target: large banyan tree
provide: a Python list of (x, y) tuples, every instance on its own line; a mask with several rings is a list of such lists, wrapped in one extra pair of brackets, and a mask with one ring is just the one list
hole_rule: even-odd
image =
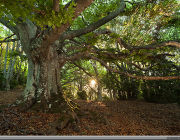
[[(180, 43), (176, 40), (165, 40), (160, 33), (161, 29), (167, 27), (172, 21), (177, 22), (179, 20), (177, 11), (178, 3), (173, 0), (170, 1), (166, 0), (145, 0), (139, 1), (109, 0), (69, 0), (65, 1), (59, 0), (32, 0), (28, 1), (22, 0), (2, 0), (0, 3), (0, 23), (1, 23), (12, 31), (17, 38), (15, 39), (6, 39), (6, 41), (15, 41), (20, 40), (22, 48), (28, 59), (28, 71), (26, 87), (21, 96), (21, 100), (17, 100), (15, 104), (20, 104), (25, 103), (27, 108), (34, 107), (37, 111), (48, 112), (63, 108), (63, 112), (68, 110), (67, 102), (68, 102), (64, 96), (62, 87), (60, 81), (60, 69), (69, 61), (74, 62), (80, 59), (90, 59), (98, 61), (107, 69), (112, 72), (127, 76), (132, 78), (150, 80), (159, 80), (180, 79), (180, 76), (156, 77), (148, 77), (141, 74), (126, 71), (125, 69), (119, 70), (115, 69), (109, 66), (107, 62), (112, 61), (117, 63), (122, 62), (127, 63), (141, 70), (146, 69), (135, 63), (127, 61), (131, 58), (137, 58), (153, 59), (166, 56), (172, 56), (168, 53), (154, 54), (150, 51), (165, 47), (173, 47), (180, 48)], [(144, 38), (145, 42), (141, 42), (139, 46), (137, 43), (140, 39)], [(97, 44), (103, 43), (106, 45), (99, 47)], [(109, 46), (114, 43), (116, 47)], [(142, 32), (144, 31), (149, 31), (149, 33)]]

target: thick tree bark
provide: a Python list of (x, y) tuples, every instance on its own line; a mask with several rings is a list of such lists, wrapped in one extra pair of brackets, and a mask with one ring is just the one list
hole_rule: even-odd
[[(28, 69), (27, 82), (25, 90), (21, 96), (21, 99), (15, 103), (20, 106), (21, 111), (25, 111), (32, 110), (39, 112), (52, 113), (59, 113), (68, 115), (73, 118), (73, 122), (75, 122), (79, 123), (79, 120), (75, 112), (71, 112), (73, 111), (71, 110), (76, 111), (73, 107), (75, 106), (72, 106), (73, 101), (68, 101), (64, 95), (62, 87), (60, 81), (60, 70), (66, 62), (64, 58), (64, 54), (58, 54), (56, 49), (58, 48), (54, 45), (51, 45), (44, 53), (41, 49), (43, 48), (37, 48), (31, 52), (31, 55), (28, 55)], [(33, 51), (40, 52), (38, 51), (43, 52), (38, 55), (34, 55)]]
[[(16, 104), (22, 103), (26, 103), (28, 108), (33, 107), (35, 104), (35, 109), (39, 111), (46, 112), (59, 110), (64, 105), (68, 109), (67, 105), (63, 96), (63, 91), (60, 82), (60, 76), (59, 74), (60, 70), (65, 63), (66, 62), (65, 57), (63, 53), (59, 53), (57, 44), (53, 46), (52, 43), (53, 43), (62, 36), (63, 32), (70, 26), (69, 23), (64, 24), (60, 27), (56, 27), (53, 29), (49, 29), (47, 33), (46, 31), (43, 36), (37, 36), (37, 27), (29, 20), (27, 20), (23, 23), (16, 23), (16, 25), (23, 48), (23, 50), (26, 54), (28, 58), (28, 69), (27, 82), (25, 90), (22, 95), (22, 102)], [(94, 0), (82, 0), (80, 1), (74, 1), (78, 3), (77, 4), (74, 14), (73, 20), (79, 16)], [(65, 8), (69, 8), (68, 7), (71, 2), (65, 6)]]
[[(64, 59), (61, 58), (63, 58), (63, 54), (58, 54), (55, 46), (50, 46), (47, 52), (47, 55), (45, 56), (42, 54), (38, 55), (41, 57), (37, 58), (36, 58), (32, 51), (32, 55), (28, 57), (28, 68), (27, 82), (25, 90), (22, 95), (23, 99), (24, 100), (22, 101), (27, 103), (27, 107), (33, 106), (35, 103), (35, 108), (33, 108), (37, 111), (44, 112), (56, 112), (58, 108), (61, 109), (60, 104), (61, 106), (65, 104), (65, 101), (63, 97), (63, 91), (60, 82), (60, 76), (59, 74), (60, 70), (65, 63)], [(35, 50), (38, 51), (38, 50), (39, 49)]]

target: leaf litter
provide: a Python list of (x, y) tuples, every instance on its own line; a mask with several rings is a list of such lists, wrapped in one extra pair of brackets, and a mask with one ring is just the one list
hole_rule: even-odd
[[(30, 112), (21, 112), (17, 113), (17, 107), (10, 107), (12, 108), (5, 107), (4, 110), (4, 117), (2, 112), (0, 112), (0, 119), (2, 123), (0, 125), (0, 136), (7, 135), (49, 135), (72, 136), (77, 136), (81, 135), (88, 136), (100, 135), (101, 136), (105, 135), (116, 136), (137, 136), (160, 135), (160, 136), (167, 135), (180, 135), (180, 106), (176, 104), (159, 104), (146, 102), (143, 100), (126, 100), (104, 101), (90, 101), (80, 100), (74, 99), (73, 101), (79, 104), (87, 115), (80, 117), (80, 122), (78, 125), (80, 129), (76, 132), (69, 123), (64, 129), (60, 130), (56, 130), (56, 133), (53, 133), (54, 129), (52, 129), (53, 122), (58, 119), (62, 115), (59, 113), (41, 113), (29, 111)], [(0, 91), (0, 106), (9, 104), (15, 101), (23, 92), (19, 90), (11, 90), (9, 91)], [(91, 117), (85, 117), (89, 115), (89, 110), (92, 110), (98, 113), (100, 117), (105, 116), (108, 120), (109, 123), (105, 124), (104, 123), (92, 120)], [(6, 121), (2, 121), (5, 117)], [(52, 131), (52, 133), (48, 133)]]

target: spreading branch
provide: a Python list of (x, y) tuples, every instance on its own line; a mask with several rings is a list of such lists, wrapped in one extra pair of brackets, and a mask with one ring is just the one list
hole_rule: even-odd
[(3, 18), (0, 18), (0, 23), (1, 23), (13, 32), (17, 37), (18, 39), (19, 37), (19, 35), (17, 27), (15, 26), (10, 25), (10, 21), (6, 21), (5, 18), (1, 17)]
[(112, 33), (116, 33), (108, 29), (98, 29), (100, 30), (96, 31), (96, 33), (94, 33), (96, 36), (106, 34), (113, 38), (116, 38), (116, 40), (122, 48), (124, 48), (132, 51), (139, 50), (144, 50), (142, 49), (149, 50), (161, 48), (167, 46), (173, 46), (179, 48), (180, 48), (180, 42), (175, 40), (164, 41), (160, 42), (156, 42), (148, 45), (140, 46), (134, 46), (125, 42), (122, 38), (118, 37), (113, 35)]
[(85, 72), (88, 76), (93, 77), (93, 75), (89, 73), (83, 68), (74, 62), (72, 61), (73, 64), (77, 67)]
[(73, 37), (78, 37), (84, 35), (97, 29), (108, 22), (117, 17), (120, 13), (124, 12), (125, 4), (126, 3), (122, 0), (119, 0), (117, 3), (118, 7), (117, 9), (109, 14), (105, 17), (92, 24), (87, 27), (77, 30), (75, 30), (63, 33), (62, 38), (61, 36), (61, 40), (70, 39), (75, 38)]
[(7, 42), (13, 42), (21, 40), (18, 38), (16, 39), (12, 39), (0, 41), (0, 43)]
[(59, 0), (53, 0), (53, 10), (57, 12), (59, 12)]
[(0, 42), (0, 46), (1, 46), (3, 42), (14, 42), (20, 40), (19, 38), (15, 39), (11, 39), (7, 40), (9, 38), (10, 38), (15, 35), (15, 33), (7, 37), (1, 41)]
[(115, 73), (116, 73), (130, 77), (136, 79), (151, 80), (169, 80), (176, 79), (180, 79), (180, 76), (169, 76), (161, 77), (157, 76), (155, 77), (151, 76), (153, 77), (145, 76), (139, 76), (131, 75), (131, 74), (119, 71), (108, 66), (107, 65), (103, 60), (99, 59), (96, 57), (90, 55), (86, 56), (91, 59), (95, 60), (101, 63), (101, 65), (105, 67), (107, 69)]
[(151, 65), (150, 67), (146, 68), (142, 68), (138, 65), (134, 63), (126, 61), (125, 60), (126, 63), (134, 66), (139, 69), (143, 71), (147, 71), (151, 68), (155, 66), (157, 65)]
[[(44, 35), (44, 40), (42, 44), (40, 45), (44, 47), (45, 47), (45, 48), (49, 46), (54, 42), (59, 39), (64, 32), (70, 25), (69, 23), (65, 23), (67, 24), (63, 24), (59, 27), (55, 26), (55, 28), (50, 30), (49, 32)], [(74, 0), (74, 1), (77, 5), (75, 7), (74, 17), (71, 19), (74, 20), (88, 7), (95, 1), (93, 0)], [(71, 1), (70, 3), (66, 4), (65, 8), (69, 7), (71, 5), (69, 4), (73, 2)], [(62, 38), (61, 40), (63, 40)]]
[(115, 79), (115, 81), (121, 84), (123, 84), (123, 82), (121, 82), (113, 75), (111, 71), (109, 71), (109, 74), (113, 77), (111, 78)]

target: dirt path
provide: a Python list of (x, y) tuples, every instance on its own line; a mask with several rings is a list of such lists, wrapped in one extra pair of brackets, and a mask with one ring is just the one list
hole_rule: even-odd
[[(180, 107), (175, 104), (162, 104), (148, 103), (142, 100), (132, 100), (110, 101), (103, 101), (101, 102), (95, 101), (73, 100), (81, 105), (83, 109), (90, 109), (95, 110), (101, 114), (105, 114), (110, 121), (110, 125), (105, 125), (100, 123), (96, 123), (86, 118), (81, 118), (80, 121), (79, 126), (82, 130), (80, 132), (76, 132), (71, 129), (71, 126), (69, 126), (65, 129), (57, 131), (59, 135), (122, 135), (180, 135)], [(28, 113), (23, 113), (19, 114), (24, 118), (22, 124), (26, 129), (41, 132), (47, 133), (50, 128), (49, 123), (52, 122), (61, 115), (57, 113), (53, 114), (41, 113), (35, 113), (37, 117), (35, 120), (31, 121), (28, 119), (35, 114), (30, 112)], [(7, 104), (11, 103), (16, 100), (18, 96), (23, 92), (18, 90), (14, 90), (9, 92), (6, 91), (0, 92), (0, 104)], [(9, 132), (9, 136), (10, 135), (17, 135), (17, 132)], [(4, 135), (1, 132), (0, 135)]]
[(18, 97), (22, 94), (23, 90), (24, 89), (18, 90), (20, 89), (13, 89), (15, 90), (5, 91), (0, 91), (0, 105), (4, 105), (13, 103), (16, 99), (17, 100)]

